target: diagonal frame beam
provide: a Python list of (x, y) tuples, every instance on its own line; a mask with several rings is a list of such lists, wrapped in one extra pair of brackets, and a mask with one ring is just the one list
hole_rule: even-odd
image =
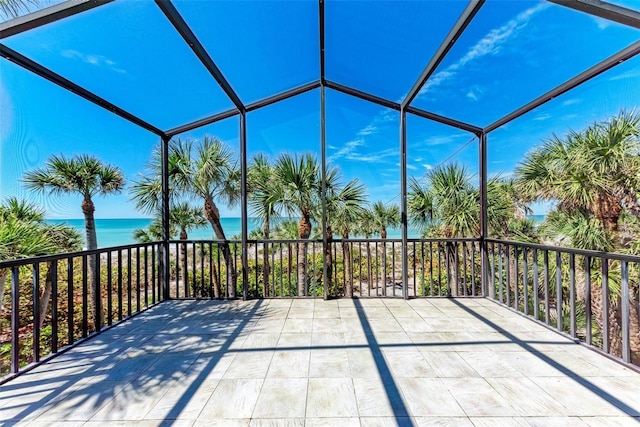
[(485, 0), (471, 0), (437, 50), (419, 77), (402, 102), (401, 106), (404, 109), (411, 104), (422, 88), (454, 45), (485, 2)]
[(478, 135), (482, 132), (482, 128), (461, 121), (437, 114), (411, 106), (407, 106), (405, 109), (406, 112), (417, 116), (431, 120), (463, 130), (470, 132), (476, 135)]
[(218, 83), (223, 90), (233, 103), (238, 110), (245, 111), (245, 107), (237, 94), (222, 73), (199, 40), (188, 25), (182, 16), (175, 7), (169, 0), (155, 0), (155, 2), (168, 19), (192, 50), (201, 62)]
[[(356, 89), (334, 82), (326, 80), (326, 87), (348, 95), (350, 95), (400, 112), (402, 108), (400, 103), (390, 101), (385, 99)], [(407, 106), (404, 110), (408, 113), (467, 131), (478, 135), (482, 132), (482, 128), (463, 122), (433, 113), (415, 107)]]
[(400, 104), (356, 89), (331, 81), (327, 80), (325, 82), (326, 87), (376, 104), (392, 109), (399, 111), (400, 109)]
[(0, 43), (0, 56), (45, 79), (119, 116), (159, 136), (164, 137), (165, 133), (158, 128), (136, 116), (113, 104), (101, 97), (76, 84), (47, 68), (24, 56), (4, 45)]
[(597, 64), (579, 74), (562, 84), (535, 99), (485, 127), (483, 132), (488, 133), (504, 125), (538, 107), (567, 92), (623, 62), (639, 54), (640, 52), (640, 40)]
[(319, 88), (321, 85), (319, 81), (314, 81), (309, 83), (308, 83), (289, 90), (287, 90), (269, 97), (257, 101), (247, 105), (245, 110), (248, 112), (253, 111), (260, 108), (268, 106), (273, 104), (310, 91)]
[(324, 0), (318, 0), (319, 12), (319, 43), (320, 77), (320, 81), (324, 86), (325, 80), (325, 9)]
[[(276, 94), (250, 104), (246, 105), (245, 111), (250, 112), (273, 104), (307, 92), (316, 89), (320, 87), (320, 81), (315, 81), (277, 94)], [(165, 131), (166, 134), (172, 137), (178, 134), (202, 127), (225, 119), (239, 115), (240, 111), (236, 108), (232, 108), (197, 120)]]
[(550, 2), (579, 11), (625, 25), (640, 29), (640, 12), (617, 5), (597, 0), (549, 0)]
[(0, 23), (0, 40), (57, 21), (112, 2), (114, 0), (69, 0), (53, 6), (19, 17)]
[(240, 111), (234, 108), (227, 110), (203, 118), (198, 120), (181, 125), (165, 131), (166, 134), (171, 137), (186, 132), (232, 117), (239, 115)]

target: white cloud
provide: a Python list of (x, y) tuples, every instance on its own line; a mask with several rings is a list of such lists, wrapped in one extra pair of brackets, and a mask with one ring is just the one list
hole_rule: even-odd
[(462, 137), (466, 138), (469, 134), (463, 134), (459, 133), (457, 134), (442, 135), (434, 136), (430, 137), (423, 141), (423, 145), (428, 146), (432, 146), (447, 145), (453, 143), (457, 140)]
[(636, 68), (619, 74), (614, 76), (609, 79), (611, 81), (626, 79), (637, 78), (635, 77), (640, 77), (640, 68)]
[(549, 119), (553, 116), (550, 115), (552, 114), (546, 113), (539, 115), (532, 119), (535, 121), (544, 121)]
[(390, 157), (395, 157), (395, 158), (399, 157), (398, 149), (394, 148), (391, 148), (367, 154), (361, 154), (354, 156), (346, 157), (350, 160), (353, 160), (372, 163), (379, 162), (383, 161)]
[(573, 98), (574, 99), (569, 99), (562, 102), (562, 106), (568, 106), (576, 104), (582, 102), (580, 101), (582, 100)]
[(459, 60), (443, 70), (433, 74), (420, 91), (420, 95), (441, 84), (445, 81), (455, 77), (462, 68), (469, 63), (489, 55), (494, 55), (500, 52), (503, 47), (514, 37), (519, 34), (535, 15), (550, 6), (546, 2), (541, 2), (536, 5), (522, 12), (499, 27), (491, 30), (477, 43), (468, 50)]
[[(416, 166), (409, 163), (408, 162), (406, 166), (408, 170), (417, 170), (420, 169)], [(400, 167), (401, 166), (399, 162), (397, 162), (396, 165), (398, 167)]]
[(591, 16), (591, 18), (595, 23), (597, 27), (599, 30), (603, 30), (611, 26), (612, 22), (606, 19), (595, 16)]
[(91, 65), (99, 67), (104, 67), (109, 69), (117, 73), (126, 74), (126, 71), (123, 69), (118, 67), (116, 62), (108, 58), (101, 55), (85, 54), (81, 52), (74, 50), (67, 49), (61, 52), (62, 56), (72, 59), (76, 59)]
[(357, 147), (366, 146), (366, 138), (379, 133), (381, 127), (383, 128), (388, 127), (388, 123), (398, 118), (398, 112), (391, 110), (385, 109), (376, 114), (376, 115), (370, 123), (357, 131), (355, 139), (346, 143), (343, 148), (340, 149), (327, 159), (331, 161), (342, 158), (344, 158), (351, 160), (356, 160), (371, 161), (369, 156), (362, 157), (362, 154), (357, 153)]
[(422, 166), (427, 170), (432, 170), (433, 168), (433, 166), (429, 164), (423, 164)]
[[(341, 148), (335, 153), (328, 157), (327, 160), (330, 162), (340, 158), (352, 158), (355, 152), (358, 147), (364, 145), (364, 140), (361, 138), (359, 138), (348, 142)], [(337, 148), (336, 146), (331, 148)]]
[(376, 125), (371, 124), (361, 129), (358, 133), (358, 135), (363, 136), (365, 136), (377, 133), (378, 129)]

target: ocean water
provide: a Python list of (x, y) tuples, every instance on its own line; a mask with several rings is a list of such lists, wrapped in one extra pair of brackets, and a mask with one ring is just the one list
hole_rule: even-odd
[[(131, 244), (136, 243), (133, 235), (134, 229), (146, 228), (151, 224), (152, 220), (147, 218), (123, 218), (119, 219), (95, 219), (98, 244), (100, 248)], [(226, 235), (228, 239), (241, 235), (241, 218), (235, 217), (221, 218), (221, 223)], [(215, 238), (211, 227), (208, 225), (192, 230), (189, 234), (189, 239), (199, 240), (200, 239), (211, 239)], [(76, 228), (84, 238), (85, 234), (84, 223), (84, 219), (56, 219), (47, 221), (52, 224), (65, 224)], [(389, 228), (387, 237), (390, 239), (397, 239), (401, 238), (401, 230), (398, 228)], [(254, 229), (261, 228), (259, 219), (255, 218), (249, 218), (248, 227), (249, 233)], [(420, 236), (419, 230), (410, 227), (408, 231), (409, 238), (416, 238)]]
[(537, 224), (539, 224), (543, 222), (545, 220), (546, 216), (547, 215), (543, 215), (537, 214), (539, 215), (528, 215), (527, 217), (532, 220)]
[[(99, 248), (131, 244), (136, 243), (133, 234), (134, 230), (147, 227), (151, 224), (152, 220), (148, 218), (121, 218), (117, 219), (95, 219), (98, 244)], [(221, 218), (221, 223), (228, 239), (241, 233), (241, 218)], [(56, 219), (47, 221), (52, 224), (65, 224), (76, 228), (84, 238), (85, 234), (84, 219)], [(192, 230), (189, 234), (189, 239), (213, 239), (214, 235), (211, 227), (208, 225)], [(249, 224), (249, 230), (256, 228), (258, 223), (256, 219), (250, 219)]]
[[(146, 228), (151, 224), (152, 220), (147, 218), (123, 218), (121, 219), (96, 219), (96, 228), (97, 232), (98, 246), (102, 248), (136, 243), (133, 235), (134, 229)], [(226, 235), (229, 239), (240, 235), (241, 231), (241, 218), (235, 217), (221, 218), (221, 223)], [(214, 239), (214, 234), (210, 226), (208, 225), (192, 230), (189, 234), (190, 239), (198, 240)], [(84, 219), (58, 219), (47, 221), (52, 224), (59, 224), (63, 223), (71, 226), (77, 229), (83, 237), (85, 236), (84, 223)], [(401, 239), (401, 232), (400, 228), (389, 228), (388, 233), (388, 239)], [(249, 218), (248, 228), (249, 232), (254, 229), (258, 229), (262, 227), (258, 218)], [(408, 234), (409, 238), (416, 238), (420, 237), (420, 231), (410, 226), (408, 230)], [(529, 218), (533, 219), (536, 223), (540, 223), (545, 220), (545, 215), (530, 215)]]

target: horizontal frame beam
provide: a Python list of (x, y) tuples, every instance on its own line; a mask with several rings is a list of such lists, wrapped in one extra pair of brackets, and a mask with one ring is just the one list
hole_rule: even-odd
[(437, 50), (423, 71), (418, 79), (414, 84), (401, 104), (403, 109), (410, 105), (419, 93), (423, 86), (428, 80), (472, 20), (485, 2), (485, 0), (471, 0)]
[(114, 0), (70, 0), (59, 4), (19, 17), (0, 23), (0, 40), (65, 18), (112, 2)]
[(326, 80), (324, 85), (328, 88), (353, 96), (376, 104), (392, 109), (399, 111), (400, 109), (400, 104), (395, 102), (390, 101), (380, 97), (340, 84), (332, 81)]
[(561, 95), (606, 71), (640, 53), (640, 40), (572, 78), (564, 83), (549, 91), (500, 119), (492, 123), (485, 128), (483, 132), (488, 133), (502, 126)]
[(319, 88), (321, 85), (319, 81), (315, 81), (310, 83), (309, 83), (280, 93), (249, 104), (246, 107), (246, 111), (249, 112), (287, 99), (304, 93), (315, 89)]
[[(482, 132), (482, 128), (463, 122), (433, 113), (415, 107), (407, 106), (405, 111), (414, 115), (464, 130), (478, 135)], [(401, 104), (384, 99), (356, 89), (330, 81), (326, 81), (326, 87), (350, 95), (397, 111), (401, 111)]]
[(222, 73), (194, 33), (172, 3), (168, 0), (155, 0), (155, 2), (168, 19), (192, 50), (205, 67), (219, 84), (219, 85), (231, 100), (238, 110), (244, 111), (245, 107), (237, 94)]
[(482, 128), (457, 120), (444, 116), (433, 113), (411, 106), (407, 106), (405, 111), (414, 115), (421, 117), (444, 124), (463, 130), (470, 132), (478, 136), (482, 133)]
[(166, 136), (163, 131), (147, 122), (115, 105), (47, 68), (24, 56), (4, 45), (0, 43), (0, 56), (18, 65), (87, 100), (161, 137)]
[[(277, 94), (263, 99), (247, 105), (245, 111), (249, 112), (278, 102), (298, 95), (320, 87), (320, 83), (316, 81)], [(164, 132), (170, 137), (185, 132), (241, 114), (239, 110), (234, 108), (182, 125)]]
[(172, 137), (178, 134), (202, 127), (240, 114), (240, 111), (234, 108), (234, 109), (227, 110), (192, 122), (170, 129), (165, 132), (167, 136)]
[(548, 0), (559, 5), (583, 12), (639, 29), (640, 29), (640, 12), (617, 5), (597, 0)]

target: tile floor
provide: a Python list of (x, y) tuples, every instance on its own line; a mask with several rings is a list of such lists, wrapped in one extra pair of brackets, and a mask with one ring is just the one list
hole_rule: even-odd
[(169, 301), (96, 337), (32, 371), (0, 387), (0, 425), (50, 426), (110, 425), (243, 426), (640, 426), (640, 378), (639, 374), (570, 341), (486, 299), (384, 299), (336, 300), (291, 299), (252, 301)]

